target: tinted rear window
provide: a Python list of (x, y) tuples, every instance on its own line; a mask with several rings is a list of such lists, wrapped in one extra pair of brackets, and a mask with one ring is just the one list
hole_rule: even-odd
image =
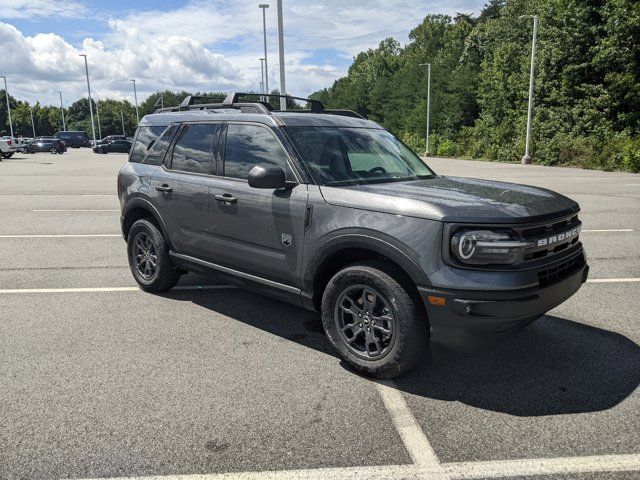
[[(177, 130), (178, 126), (174, 124), (168, 127), (160, 136), (153, 144), (144, 157), (141, 163), (152, 165), (161, 165), (164, 159), (167, 150)], [(155, 126), (150, 128), (156, 128)]]
[[(136, 134), (129, 161), (135, 163), (142, 163), (149, 150), (152, 143), (156, 141), (166, 128), (166, 126), (154, 126), (152, 127), (139, 127)], [(159, 165), (162, 162), (156, 163), (151, 158), (144, 163), (150, 163)]]
[(171, 167), (172, 169), (187, 172), (206, 174), (211, 173), (213, 158), (212, 148), (215, 140), (217, 140), (219, 125), (209, 124), (195, 124), (191, 125), (184, 125), (174, 146)]

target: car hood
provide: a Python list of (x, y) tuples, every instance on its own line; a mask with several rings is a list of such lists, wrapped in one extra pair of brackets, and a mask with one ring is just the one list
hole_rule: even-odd
[(321, 191), (326, 202), (333, 205), (450, 222), (493, 223), (521, 223), (546, 219), (579, 211), (579, 205), (572, 200), (555, 192), (537, 187), (480, 179), (438, 176), (431, 179), (389, 183), (334, 187), (322, 186)]

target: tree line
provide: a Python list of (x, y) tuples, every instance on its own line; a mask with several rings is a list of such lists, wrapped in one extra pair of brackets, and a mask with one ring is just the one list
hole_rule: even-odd
[(631, 0), (491, 0), (477, 17), (461, 14), (455, 16), (429, 15), (409, 34), (409, 42), (403, 46), (396, 39), (386, 38), (378, 47), (358, 54), (344, 77), (331, 86), (311, 95), (329, 107), (352, 109), (382, 124), (418, 152), (425, 152), (427, 83), (425, 63), (431, 63), (431, 127), (430, 152), (437, 155), (482, 158), (500, 161), (519, 161), (524, 152), (531, 48), (532, 22), (519, 16), (537, 14), (539, 19), (532, 143), (534, 162), (550, 165), (572, 165), (592, 168), (640, 171), (640, 2)]
[[(9, 95), (14, 136), (33, 137), (34, 126), (36, 136), (50, 136), (63, 129), (62, 113), (59, 106), (42, 105), (38, 102), (32, 105), (25, 101), (17, 99)], [(123, 122), (125, 136), (133, 136), (137, 123), (135, 105), (126, 100), (102, 99), (97, 102), (92, 100), (96, 138), (103, 138), (109, 135), (123, 135)], [(87, 98), (81, 98), (64, 109), (66, 130), (85, 131), (92, 137), (89, 102)], [(190, 92), (163, 90), (149, 95), (138, 107), (140, 119), (147, 114), (152, 113), (163, 105), (167, 107), (178, 106)], [(9, 135), (10, 131), (4, 90), (0, 90), (0, 135)], [(195, 103), (218, 103), (223, 101), (227, 94), (223, 92), (196, 92), (193, 96), (198, 97)], [(275, 97), (267, 99), (274, 109), (279, 109), (279, 100)], [(289, 99), (287, 103), (289, 109), (302, 107)], [(279, 90), (273, 90), (272, 94), (279, 95)], [(33, 127), (31, 120), (31, 111), (33, 111)]]

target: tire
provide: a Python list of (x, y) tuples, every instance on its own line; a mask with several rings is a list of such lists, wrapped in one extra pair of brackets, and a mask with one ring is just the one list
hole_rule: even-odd
[(7, 153), (3, 153), (1, 154), (2, 158), (7, 159), (11, 158), (13, 156), (13, 152), (9, 152)]
[[(140, 219), (133, 224), (128, 234), (127, 249), (130, 268), (135, 279), (142, 290), (155, 293), (164, 292), (174, 287), (180, 278), (170, 258), (168, 245), (159, 229), (150, 221), (146, 219)], [(146, 253), (148, 261), (143, 256), (141, 266), (137, 260)], [(151, 267), (155, 258), (155, 268)]]
[[(323, 294), (321, 310), (323, 326), (328, 339), (341, 358), (357, 371), (365, 375), (377, 378), (392, 378), (403, 374), (411, 369), (422, 359), (427, 357), (429, 350), (428, 321), (424, 309), (410, 293), (411, 284), (402, 272), (387, 263), (380, 261), (371, 261), (349, 266), (338, 272), (328, 283)], [(348, 327), (356, 318), (356, 314), (347, 313), (341, 306), (347, 306), (350, 311), (358, 312), (362, 317), (353, 322), (354, 328)], [(368, 310), (365, 301), (365, 288), (368, 301), (375, 294), (374, 307)], [(381, 332), (385, 330), (391, 331), (390, 339)], [(379, 352), (371, 351), (371, 345), (379, 348)], [(369, 338), (375, 338), (376, 342), (368, 342)], [(346, 326), (346, 334), (340, 331)], [(385, 307), (388, 312), (384, 314)]]

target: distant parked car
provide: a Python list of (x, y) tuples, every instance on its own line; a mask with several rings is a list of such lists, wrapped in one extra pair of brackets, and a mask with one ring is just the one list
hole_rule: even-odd
[(13, 141), (10, 137), (0, 137), (0, 161), (5, 158), (7, 159), (12, 157), (14, 153), (12, 149)]
[(127, 140), (126, 136), (122, 135), (110, 135), (102, 139), (97, 141), (94, 146), (96, 145), (105, 144), (111, 141), (122, 140)]
[(37, 138), (24, 146), (23, 147), (24, 153), (28, 153), (32, 154), (38, 152), (49, 152), (53, 154), (61, 154), (67, 151), (67, 147), (64, 141), (62, 141), (56, 138), (51, 138), (43, 137), (41, 138)]
[(132, 144), (130, 141), (125, 139), (120, 139), (116, 140), (111, 140), (98, 144), (93, 147), (93, 151), (96, 153), (105, 154), (111, 152), (129, 153)]
[(54, 137), (63, 141), (67, 146), (73, 148), (86, 147), (90, 147), (91, 145), (88, 134), (84, 131), (63, 131), (55, 133)]

